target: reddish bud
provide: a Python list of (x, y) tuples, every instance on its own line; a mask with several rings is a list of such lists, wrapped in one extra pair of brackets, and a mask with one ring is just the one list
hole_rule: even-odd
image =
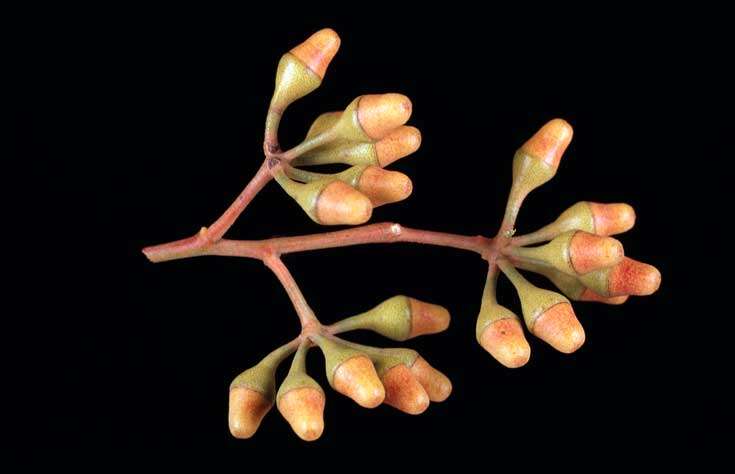
[(417, 128), (410, 126), (400, 126), (375, 143), (377, 159), (381, 167), (385, 167), (397, 160), (413, 153), (421, 146), (421, 133)]
[(436, 402), (440, 402), (446, 400), (452, 391), (452, 385), (450, 380), (442, 373), (433, 367), (422, 357), (418, 356), (410, 368), (411, 373), (414, 375), (427, 393), (431, 401)]
[(377, 374), (374, 366), (371, 360), (366, 356), (354, 356), (342, 363), (336, 368), (333, 378), (333, 385), (336, 390), (352, 399), (360, 405), (366, 408), (372, 408), (376, 407), (382, 403), (385, 397), (385, 390)]
[(571, 126), (565, 121), (561, 119), (553, 119), (547, 123), (530, 138), (521, 148), (522, 151), (544, 162), (554, 169), (556, 169), (564, 152), (572, 139), (573, 131)]
[(533, 334), (546, 342), (559, 351), (565, 353), (572, 353), (581, 347), (585, 340), (585, 333), (583, 328), (577, 319), (572, 308), (571, 304), (563, 302), (554, 305), (546, 310), (540, 315), (536, 319), (532, 329)]
[(427, 334), (433, 334), (444, 331), (448, 328), (450, 321), (450, 315), (448, 310), (442, 306), (425, 302), (412, 298), (408, 298), (410, 306), (411, 322), (411, 328), (408, 337), (409, 338)]
[(257, 430), (262, 420), (272, 406), (272, 401), (263, 396), (263, 394), (255, 390), (243, 387), (235, 387), (230, 390), (229, 401), (229, 414), (228, 418), (230, 431), (234, 437), (244, 439), (252, 437)]
[(610, 296), (631, 295), (643, 296), (652, 294), (659, 288), (661, 281), (661, 274), (654, 266), (641, 262), (626, 257), (617, 265), (611, 269), (608, 278), (608, 288)]
[(305, 41), (291, 50), (290, 53), (297, 58), (321, 79), (323, 79), (327, 68), (340, 46), (340, 38), (334, 30), (326, 28), (313, 34)]
[(616, 239), (609, 237), (602, 237), (585, 232), (579, 231), (575, 233), (570, 242), (569, 249), (569, 254), (572, 266), (578, 274), (583, 274), (597, 269), (611, 266), (616, 264), (622, 260), (624, 253), (622, 244)]
[(370, 219), (372, 212), (372, 205), (370, 201), (366, 196), (345, 183), (340, 181), (333, 181), (326, 186), (318, 195), (315, 207), (316, 217), (319, 223), (326, 225), (339, 225), (344, 224), (351, 225), (355, 225), (364, 223)]
[(530, 347), (524, 335), (524, 333), (519, 321), (513, 318), (505, 318), (496, 321), (488, 325), (482, 333), (480, 337), (480, 342), (481, 346), (503, 365), (509, 368), (515, 368), (523, 366), (529, 361), (531, 352)]
[(430, 401), (429, 396), (417, 379), (406, 365), (402, 364), (398, 364), (387, 370), (383, 376), (382, 381), (386, 391), (385, 403), (398, 409), (406, 413), (415, 415), (423, 412), (428, 408)]
[(323, 415), (325, 404), (325, 398), (324, 394), (321, 390), (311, 387), (303, 387), (290, 390), (278, 398), (278, 409), (280, 412), (289, 423), (295, 433), (302, 439), (306, 441), (312, 441), (318, 439), (322, 434), (324, 427), (324, 422)]
[(595, 232), (597, 235), (606, 236), (613, 235), (625, 232), (629, 230), (634, 226), (636, 217), (634, 209), (630, 205), (623, 203), (616, 203), (606, 204), (590, 202), (588, 204), (593, 216)]
[(357, 189), (369, 198), (373, 206), (377, 207), (381, 205), (400, 201), (405, 199), (412, 193), (412, 183), (409, 177), (402, 173), (394, 171), (388, 171), (376, 166), (369, 166), (363, 171), (357, 184)]
[(362, 129), (369, 138), (373, 140), (379, 140), (385, 137), (396, 128), (406, 123), (410, 116), (412, 111), (412, 104), (408, 97), (401, 94), (391, 93), (386, 94), (374, 95), (365, 95), (360, 98), (357, 109), (357, 114), (358, 120)]

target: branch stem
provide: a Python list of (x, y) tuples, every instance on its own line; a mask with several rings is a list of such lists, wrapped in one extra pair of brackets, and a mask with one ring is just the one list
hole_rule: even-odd
[(318, 320), (306, 301), (298, 285), (291, 274), (288, 269), (279, 257), (274, 254), (264, 258), (263, 261), (274, 273), (286, 291), (296, 311), (301, 323), (302, 329), (307, 330), (307, 329), (321, 326)]

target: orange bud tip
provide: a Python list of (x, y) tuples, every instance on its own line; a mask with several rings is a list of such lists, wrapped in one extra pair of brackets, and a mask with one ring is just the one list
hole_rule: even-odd
[(517, 368), (523, 366), (529, 361), (531, 353), (530, 347), (525, 337), (519, 321), (510, 318), (506, 318), (494, 322), (488, 325), (482, 334), (480, 340), (481, 346), (503, 365), (509, 368)]
[(408, 337), (411, 338), (421, 335), (438, 333), (447, 329), (451, 318), (448, 310), (441, 306), (420, 301), (413, 298), (409, 298), (409, 302), (411, 311), (411, 330)]
[(603, 204), (590, 202), (589, 205), (593, 215), (595, 231), (597, 235), (605, 236), (619, 234), (629, 230), (635, 225), (636, 215), (634, 209), (630, 205), (623, 203)]
[(327, 68), (340, 46), (340, 39), (336, 32), (328, 27), (313, 34), (305, 41), (291, 50), (290, 53), (297, 58), (321, 79), (323, 79)]
[(280, 397), (278, 403), (278, 409), (280, 412), (289, 423), (295, 433), (302, 439), (306, 441), (312, 441), (318, 439), (322, 434), (324, 427), (323, 413), (325, 405), (325, 398), (323, 392), (311, 387), (295, 388), (287, 392)]
[(430, 401), (429, 397), (426, 391), (408, 368), (404, 364), (399, 364), (387, 370), (382, 379), (386, 392), (385, 403), (409, 414), (416, 415), (422, 413), (428, 408)]
[(577, 319), (570, 304), (565, 302), (561, 302), (554, 305), (538, 316), (533, 326), (532, 333), (546, 342), (559, 351), (565, 353), (573, 353), (582, 346), (585, 340), (585, 333), (583, 328)]
[(319, 223), (326, 225), (355, 225), (365, 223), (370, 219), (373, 207), (371, 201), (366, 196), (345, 183), (340, 181), (334, 181), (326, 186), (320, 193), (317, 199), (316, 206), (316, 213)]
[(405, 199), (411, 194), (413, 189), (411, 180), (405, 174), (398, 172), (385, 170), (376, 166), (369, 166), (362, 173), (357, 188), (361, 192), (368, 196), (374, 207), (389, 203), (397, 202)]
[(379, 140), (383, 138), (396, 128), (406, 123), (410, 116), (412, 111), (412, 105), (410, 99), (402, 94), (392, 93), (387, 94), (371, 95), (365, 95), (360, 98), (357, 110), (358, 120), (364, 132), (373, 140)]
[(564, 120), (556, 118), (547, 123), (530, 138), (520, 149), (530, 155), (543, 161), (553, 168), (557, 168), (562, 156), (572, 139), (573, 131), (571, 125)]
[(230, 431), (234, 437), (242, 439), (247, 439), (253, 436), (257, 430), (263, 418), (271, 408), (272, 402), (265, 398), (260, 392), (242, 387), (237, 387), (230, 390), (229, 401), (229, 414), (228, 418)]
[(597, 269), (609, 267), (620, 262), (624, 256), (624, 252), (622, 244), (616, 239), (609, 237), (602, 237), (582, 231), (575, 233), (571, 240), (569, 249), (571, 262), (574, 269), (578, 274), (584, 274)]
[(442, 373), (434, 368), (422, 357), (418, 356), (410, 368), (411, 372), (417, 379), (429, 396), (430, 401), (435, 402), (441, 402), (447, 399), (451, 393), (452, 389), (451, 381)]
[(626, 257), (610, 271), (608, 286), (610, 296), (629, 295), (635, 295), (642, 296), (649, 295), (658, 290), (661, 282), (661, 275), (659, 271), (656, 267)]
[(397, 160), (413, 153), (420, 147), (422, 138), (420, 132), (417, 128), (410, 126), (400, 126), (391, 132), (386, 136), (374, 144), (378, 161), (381, 167), (385, 167)]
[(629, 299), (629, 295), (625, 295), (608, 297), (601, 296), (586, 287), (585, 289), (578, 299), (581, 301), (596, 302), (613, 305), (619, 305), (625, 303)]
[(335, 371), (333, 378), (333, 385), (336, 390), (352, 399), (361, 406), (368, 408), (372, 408), (376, 407), (382, 403), (385, 397), (385, 390), (376, 372), (372, 362), (367, 356), (355, 356), (340, 364)]

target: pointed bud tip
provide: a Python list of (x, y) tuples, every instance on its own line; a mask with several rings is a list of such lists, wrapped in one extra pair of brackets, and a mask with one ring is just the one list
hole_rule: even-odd
[(573, 133), (573, 129), (569, 123), (562, 119), (557, 118), (552, 120), (547, 123), (532, 136), (521, 148), (522, 150), (530, 155), (543, 161), (553, 168), (557, 168), (563, 154), (571, 141)]
[(323, 432), (324, 426), (323, 412), (325, 405), (325, 398), (322, 391), (312, 387), (303, 387), (290, 390), (281, 396), (278, 401), (278, 410), (289, 423), (295, 433), (302, 439), (306, 441), (312, 441), (318, 439)]
[(629, 295), (625, 295), (608, 297), (601, 296), (586, 287), (578, 299), (581, 301), (596, 302), (613, 305), (619, 305), (625, 303), (629, 299)]
[(385, 390), (376, 372), (372, 361), (366, 356), (361, 355), (353, 357), (341, 363), (336, 369), (334, 373), (333, 382), (334, 388), (339, 392), (347, 396), (363, 407), (368, 408), (372, 408), (376, 407), (382, 403), (385, 397)]
[(422, 413), (428, 408), (430, 401), (428, 394), (407, 366), (403, 364), (399, 364), (385, 371), (382, 381), (386, 392), (385, 403), (398, 409), (406, 413), (416, 415)]
[(291, 50), (290, 53), (297, 58), (321, 79), (323, 79), (327, 68), (339, 48), (341, 40), (336, 32), (329, 28), (325, 28), (316, 32), (305, 41)]
[(646, 296), (652, 294), (657, 291), (660, 286), (661, 280), (661, 273), (657, 268), (651, 265), (631, 259), (626, 257), (610, 271), (608, 287), (611, 296), (628, 295)]
[(489, 324), (483, 332), (480, 339), (481, 346), (503, 365), (509, 368), (517, 368), (526, 364), (530, 360), (531, 350), (529, 344), (526, 339), (519, 321), (509, 318), (505, 318)]
[(409, 298), (409, 302), (411, 311), (411, 330), (409, 334), (409, 338), (427, 334), (433, 334), (444, 331), (448, 328), (451, 319), (449, 311), (445, 308), (441, 306), (417, 300), (413, 298)]
[(622, 244), (616, 239), (609, 237), (603, 237), (578, 230), (570, 240), (569, 251), (572, 266), (578, 274), (584, 274), (597, 269), (609, 267), (618, 263), (624, 258), (624, 250)]
[(377, 166), (368, 166), (362, 173), (357, 186), (358, 190), (367, 196), (370, 200), (373, 207), (377, 207), (381, 205), (400, 201), (406, 199), (412, 192), (413, 187), (410, 178), (402, 173), (394, 171), (385, 170)]
[(386, 136), (374, 144), (378, 161), (381, 167), (386, 167), (397, 160), (413, 153), (418, 150), (421, 144), (422, 138), (420, 131), (416, 128), (411, 126), (400, 126), (391, 132)]
[(404, 95), (395, 93), (388, 93), (386, 94), (365, 95), (360, 98), (357, 110), (358, 121), (364, 132), (373, 140), (379, 140), (383, 138), (396, 128), (406, 123), (410, 116), (412, 111), (412, 104), (409, 98)]
[(594, 219), (595, 233), (602, 236), (614, 235), (628, 231), (634, 226), (636, 218), (635, 210), (629, 204), (623, 203), (616, 203), (606, 204), (590, 202), (589, 205)]
[(319, 223), (326, 225), (357, 225), (367, 222), (371, 217), (373, 205), (368, 197), (345, 183), (340, 181), (334, 181), (326, 186), (320, 193), (317, 199), (316, 206), (316, 215)]
[(242, 439), (247, 439), (253, 436), (257, 430), (262, 420), (272, 406), (272, 402), (264, 397), (260, 392), (244, 387), (236, 387), (230, 390), (229, 399), (229, 414), (228, 419), (230, 432), (234, 437)]
[(450, 380), (444, 374), (433, 367), (422, 357), (418, 356), (410, 368), (412, 373), (426, 391), (429, 397), (431, 402), (441, 402), (447, 399), (451, 393), (452, 389), (452, 385)]
[(555, 304), (539, 315), (534, 324), (532, 330), (533, 334), (546, 342), (559, 351), (565, 353), (573, 353), (582, 346), (585, 340), (585, 332), (575, 315), (571, 305), (568, 303), (564, 302)]

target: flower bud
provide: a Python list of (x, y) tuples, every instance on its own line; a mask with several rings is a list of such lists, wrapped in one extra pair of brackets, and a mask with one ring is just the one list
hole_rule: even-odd
[(280, 387), (276, 398), (278, 410), (289, 423), (296, 434), (305, 441), (312, 441), (320, 437), (324, 428), (323, 414), (325, 403), (325, 395), (319, 384), (306, 374), (305, 367), (305, 358), (307, 347), (302, 345), (294, 358), (291, 368), (286, 378)]
[(426, 391), (416, 377), (405, 364), (397, 364), (386, 370), (382, 375), (381, 379), (386, 391), (385, 403), (409, 414), (416, 415), (424, 412), (429, 407), (430, 399)]
[(410, 126), (400, 126), (386, 135), (385, 137), (375, 143), (375, 147), (378, 164), (382, 167), (386, 167), (397, 160), (413, 153), (420, 147), (422, 138), (420, 132), (417, 128)]
[(618, 305), (626, 302), (629, 296), (604, 297), (597, 294), (585, 286), (578, 277), (569, 275), (561, 272), (551, 267), (526, 262), (516, 261), (516, 266), (522, 269), (532, 271), (540, 274), (546, 277), (566, 296), (572, 300), (578, 301), (595, 302), (603, 303), (613, 305)]
[(373, 363), (369, 357), (363, 353), (326, 337), (319, 337), (315, 342), (319, 345), (325, 357), (327, 376), (330, 385), (336, 390), (352, 399), (361, 406), (368, 408), (374, 408), (382, 403), (385, 397), (385, 390), (377, 374)]
[(568, 353), (574, 352), (584, 343), (585, 333), (574, 313), (569, 300), (559, 293), (539, 288), (529, 282), (508, 262), (503, 260), (499, 262), (501, 269), (512, 282), (520, 297), (524, 319), (527, 326), (532, 333), (561, 352)]
[(287, 351), (284, 346), (269, 354), (256, 365), (238, 375), (230, 385), (229, 404), (229, 427), (233, 436), (243, 439), (251, 438), (257, 430), (263, 418), (273, 405), (275, 393), (275, 370)]
[(337, 34), (332, 29), (323, 29), (314, 34), (301, 44), (282, 56), (277, 70), (275, 90), (271, 100), (271, 110), (279, 114), (289, 105), (293, 102), (313, 91), (319, 86), (329, 64), (339, 48), (340, 40)]
[(412, 192), (412, 183), (409, 177), (402, 173), (394, 171), (388, 171), (376, 166), (368, 166), (361, 175), (356, 188), (371, 200), (373, 207), (377, 207), (381, 205), (400, 201), (406, 199)]
[(509, 368), (516, 368), (526, 364), (530, 358), (530, 348), (520, 325), (518, 316), (505, 307), (497, 303), (496, 294), (497, 272), (491, 269), (488, 273), (485, 287), (483, 291), (482, 303), (476, 325), (476, 337), (481, 346), (503, 365)]
[[(296, 158), (291, 162), (295, 166), (307, 166), (331, 164), (338, 163), (350, 165), (373, 165), (383, 167), (416, 151), (421, 143), (421, 134), (415, 127), (407, 126), (400, 126), (377, 142), (361, 142), (337, 140), (316, 148)], [(310, 139), (334, 126), (343, 112), (329, 112), (318, 117), (307, 134), (306, 140)]]
[(654, 266), (626, 257), (615, 266), (591, 272), (580, 277), (581, 282), (596, 294), (605, 297), (612, 297), (626, 295), (634, 295), (643, 296), (652, 294), (659, 288), (661, 280), (661, 274)]
[(614, 238), (597, 236), (583, 231), (569, 231), (558, 236), (548, 243), (537, 247), (514, 247), (509, 250), (509, 254), (525, 259), (541, 262), (569, 275), (581, 275), (597, 269), (613, 266), (621, 261), (624, 254), (622, 244)]
[(328, 66), (337, 52), (341, 42), (339, 37), (335, 31), (329, 28), (325, 28), (313, 34), (304, 42), (290, 50), (290, 54), (298, 59), (311, 71), (321, 79), (323, 79)]
[(572, 127), (565, 121), (561, 119), (554, 119), (547, 123), (526, 142), (520, 148), (516, 153), (513, 164), (513, 176), (514, 184), (524, 189), (526, 194), (551, 179), (555, 174), (562, 156), (570, 142), (573, 134)]
[(605, 204), (581, 201), (563, 211), (555, 221), (532, 233), (516, 239), (519, 245), (527, 245), (549, 240), (565, 232), (573, 230), (579, 230), (602, 236), (616, 235), (632, 228), (635, 222), (635, 212), (630, 205), (623, 203), (617, 203)]
[(450, 320), (449, 312), (441, 306), (428, 303), (406, 296), (400, 295), (386, 300), (368, 311), (345, 319), (335, 324), (335, 328), (341, 332), (358, 329), (364, 329), (371, 330), (391, 339), (401, 341), (424, 334), (431, 334), (443, 331), (448, 327)]
[(372, 204), (369, 198), (342, 181), (332, 178), (326, 178), (303, 184), (291, 180), (281, 169), (274, 174), (275, 179), (288, 194), (297, 201), (311, 219), (322, 225), (355, 225), (364, 223), (370, 219), (372, 212)]
[(364, 95), (357, 98), (350, 103), (335, 126), (337, 130), (337, 135), (341, 140), (358, 142), (375, 141), (382, 139), (395, 129), (406, 123), (411, 114), (412, 108), (411, 101), (404, 95), (392, 93), (386, 94)]
[(523, 333), (518, 316), (503, 306), (494, 304), (482, 308), (477, 322), (476, 337), (481, 346), (499, 362), (509, 368), (517, 368), (526, 364), (530, 358), (530, 347)]
[(422, 357), (417, 355), (413, 363), (409, 367), (410, 371), (423, 387), (432, 402), (442, 402), (448, 398), (452, 390), (452, 385), (450, 380), (442, 373), (433, 367)]

